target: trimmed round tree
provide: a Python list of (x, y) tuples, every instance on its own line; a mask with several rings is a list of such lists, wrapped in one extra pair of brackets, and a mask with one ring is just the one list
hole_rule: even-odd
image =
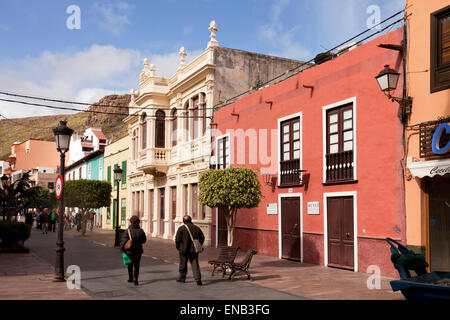
[(253, 208), (258, 206), (262, 197), (261, 189), (261, 185), (255, 172), (248, 168), (228, 168), (217, 170), (208, 170), (201, 173), (199, 179), (199, 189), (200, 187), (199, 202), (203, 205), (205, 205), (211, 208), (219, 208), (223, 209), (227, 226), (228, 235), (227, 240), (229, 246), (233, 246), (233, 234), (235, 226), (237, 213), (240, 208)]
[(66, 181), (64, 185), (64, 205), (67, 207), (78, 207), (82, 215), (82, 235), (84, 235), (86, 230), (86, 224), (89, 218), (89, 211), (92, 209), (96, 209), (104, 207), (109, 207), (111, 204), (111, 194), (112, 188), (110, 183), (106, 181), (88, 180), (81, 179), (83, 180), (74, 180)]

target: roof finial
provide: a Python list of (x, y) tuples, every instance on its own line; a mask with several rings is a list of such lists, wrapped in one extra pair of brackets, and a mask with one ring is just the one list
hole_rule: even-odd
[(211, 47), (218, 46), (219, 44), (217, 40), (216, 42), (216, 33), (218, 30), (216, 23), (214, 20), (212, 20), (208, 29), (211, 32), (210, 36), (211, 40), (208, 43), (208, 48)]
[(180, 58), (180, 64), (178, 68), (178, 70), (181, 70), (185, 65), (185, 58), (187, 55), (185, 47), (181, 47), (179, 52)]

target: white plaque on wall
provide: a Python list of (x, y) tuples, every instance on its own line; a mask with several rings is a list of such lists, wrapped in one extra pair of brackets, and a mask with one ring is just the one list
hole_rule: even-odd
[(277, 203), (268, 203), (267, 206), (267, 213), (268, 215), (273, 214), (277, 214)]
[(310, 214), (320, 214), (319, 205), (320, 207), (319, 201), (315, 201), (313, 202), (308, 202), (307, 205), (307, 213)]

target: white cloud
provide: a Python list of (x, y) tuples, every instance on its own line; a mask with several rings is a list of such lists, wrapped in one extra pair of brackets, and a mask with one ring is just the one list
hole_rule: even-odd
[[(139, 75), (142, 68), (143, 55), (139, 51), (128, 49), (121, 49), (111, 46), (93, 45), (85, 50), (68, 53), (46, 51), (37, 57), (0, 63), (0, 91), (12, 92), (40, 97), (90, 103), (95, 102), (106, 95), (128, 93), (131, 88), (139, 89)], [(71, 113), (66, 110), (47, 109), (42, 107), (14, 104), (0, 101), (0, 114), (10, 118), (14, 118)], [(178, 51), (167, 54), (152, 54), (148, 56), (150, 64), (154, 64), (156, 68), (156, 75), (170, 77), (175, 73), (180, 61)], [(191, 52), (188, 50), (186, 60), (187, 64), (203, 52), (202, 50), (195, 50)], [(62, 105), (65, 107), (83, 109), (78, 105)], [(53, 105), (52, 103), (27, 100), (26, 101)], [(1, 99), (13, 99), (4, 95), (0, 95)]]
[(116, 35), (120, 34), (124, 26), (130, 24), (129, 18), (128, 17), (134, 7), (126, 2), (122, 1), (119, 1), (114, 4), (112, 3), (102, 3), (96, 2), (94, 5), (94, 9), (102, 16), (102, 20), (99, 21), (99, 25), (104, 29), (111, 32)]
[(260, 26), (258, 37), (259, 40), (268, 43), (272, 48), (276, 48), (276, 51), (270, 54), (278, 56), (299, 60), (305, 58), (309, 55), (309, 51), (296, 41), (294, 39), (295, 31), (297, 31), (298, 27), (296, 27), (290, 30), (286, 30), (281, 21), (281, 16), (286, 9), (290, 5), (290, 0), (278, 0), (273, 3), (271, 10), (270, 23), (265, 25)]
[[(28, 59), (13, 61), (9, 63), (0, 70), (0, 87), (3, 91), (19, 93), (44, 97), (85, 102), (94, 102), (105, 95), (115, 92), (129, 92), (129, 88), (135, 86), (139, 75), (141, 56), (140, 52), (128, 49), (119, 49), (112, 46), (105, 46), (93, 45), (85, 50), (73, 53), (65, 53), (45, 51), (40, 56)], [(69, 111), (58, 110), (0, 102), (0, 113), (8, 117), (21, 117), (67, 113)], [(65, 105), (68, 107), (80, 108), (80, 106)], [(1, 94), (0, 98), (7, 98)]]

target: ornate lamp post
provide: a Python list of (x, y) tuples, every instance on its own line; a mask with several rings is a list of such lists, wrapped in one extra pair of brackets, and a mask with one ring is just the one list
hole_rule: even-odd
[[(8, 181), (8, 176), (7, 176), (4, 174), (0, 179), (1, 180), (1, 184), (3, 191), (4, 189), (5, 197), (7, 192), (6, 188)], [(2, 213), (3, 217), (2, 221), (5, 221), (6, 219), (6, 202), (7, 204), (6, 197), (3, 202), (3, 211)]]
[(120, 234), (119, 215), (119, 207), (120, 203), (119, 199), (119, 192), (122, 175), (123, 170), (118, 165), (114, 170), (114, 176), (115, 180), (117, 183), (117, 197), (116, 214), (116, 218), (115, 237), (115, 242), (114, 246), (116, 247), (120, 245)]
[[(58, 236), (56, 244), (57, 246), (56, 253), (55, 276), (54, 281), (65, 281), (64, 274), (64, 251), (65, 251), (63, 239), (64, 219), (64, 190), (63, 190), (60, 198), (59, 207), (59, 221)], [(52, 130), (56, 138), (57, 151), (60, 152), (60, 173), (64, 183), (65, 169), (65, 153), (69, 150), (70, 140), (73, 130), (66, 125), (68, 121), (60, 121), (60, 123), (57, 127)]]

